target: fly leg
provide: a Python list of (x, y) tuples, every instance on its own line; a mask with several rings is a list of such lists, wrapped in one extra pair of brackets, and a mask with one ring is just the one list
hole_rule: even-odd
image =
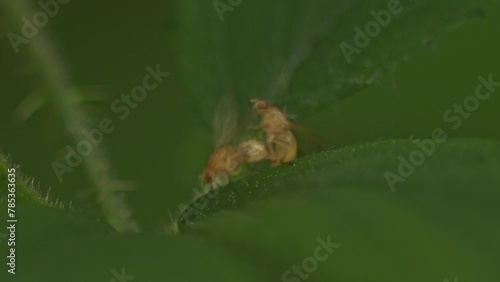
[(293, 161), (296, 157), (297, 150), (297, 146), (295, 138), (293, 134), (289, 130), (287, 132), (278, 136), (272, 141), (275, 143), (276, 147), (275, 153), (273, 158), (270, 164), (271, 167), (275, 167), (280, 165), (286, 163)]

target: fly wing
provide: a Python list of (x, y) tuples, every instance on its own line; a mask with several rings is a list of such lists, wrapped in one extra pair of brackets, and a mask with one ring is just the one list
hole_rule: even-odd
[(326, 139), (321, 137), (317, 134), (310, 130), (302, 126), (297, 124), (291, 123), (290, 129), (295, 136), (297, 140), (298, 146), (298, 151), (299, 155), (306, 155), (311, 153), (316, 152), (327, 150), (335, 147), (334, 143)]
[(238, 133), (239, 128), (238, 119), (238, 113), (237, 108), (234, 102), (232, 95), (228, 94), (220, 97), (216, 106), (212, 123), (213, 137), (213, 142), (215, 149), (218, 149), (233, 142)]

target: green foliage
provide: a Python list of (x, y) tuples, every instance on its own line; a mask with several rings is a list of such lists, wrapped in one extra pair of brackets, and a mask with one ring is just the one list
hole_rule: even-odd
[[(236, 96), (242, 109), (248, 109), (248, 100), (255, 98), (271, 99), (278, 105), (287, 107), (290, 112), (302, 118), (309, 115), (339, 99), (360, 91), (385, 74), (394, 70), (398, 62), (407, 58), (410, 51), (430, 48), (435, 37), (443, 31), (458, 27), (483, 15), (479, 7), (490, 1), (476, 0), (464, 0), (448, 2), (427, 0), (417, 1), (389, 1), (385, 0), (367, 1), (341, 1), (321, 0), (312, 2), (282, 0), (270, 2), (265, 0), (245, 1), (231, 13), (226, 12), (224, 22), (209, 8), (213, 1), (205, 0), (200, 2), (180, 1), (179, 6), (180, 27), (173, 42), (175, 53), (178, 58), (184, 85), (188, 93), (195, 98), (205, 119), (210, 121), (215, 103), (220, 96), (230, 93)], [(370, 40), (369, 45), (351, 56), (349, 63), (339, 46), (343, 41), (354, 46), (355, 26), (365, 30), (366, 24), (375, 19), (370, 11), (386, 10), (389, 2), (399, 2), (402, 12), (392, 15), (387, 27), (382, 27), (380, 33)]]
[[(433, 1), (400, 1), (403, 8), (377, 36), (348, 62), (339, 46), (343, 41), (352, 45), (356, 26), (363, 28), (373, 17), (370, 12), (385, 9), (390, 1), (290, 0), (266, 1), (244, 1), (221, 19), (214, 9), (212, 0), (186, 1), (174, 1), (173, 23), (165, 19), (163, 3), (151, 7), (149, 13), (139, 13), (136, 5), (124, 8), (125, 37), (138, 35), (127, 41), (128, 49), (121, 50), (123, 42), (114, 41), (115, 35), (104, 38), (110, 56), (115, 56), (111, 67), (97, 59), (99, 70), (109, 68), (108, 78), (123, 67), (117, 63), (127, 56), (129, 66), (134, 64), (131, 53), (154, 61), (169, 51), (174, 58), (169, 62), (173, 79), (167, 95), (158, 95), (140, 106), (143, 110), (121, 126), (105, 143), (115, 145), (108, 156), (102, 144), (72, 176), (82, 172), (88, 182), (65, 180), (61, 185), (68, 189), (92, 186), (92, 198), (80, 201), (80, 206), (97, 205), (102, 217), (77, 213), (50, 197), (43, 196), (30, 180), (17, 170), (17, 243), (18, 270), (15, 276), (0, 272), (2, 281), (118, 281), (114, 273), (124, 271), (139, 281), (282, 281), (283, 277), (298, 281), (293, 265), (303, 265), (323, 242), (331, 240), (336, 248), (307, 277), (307, 281), (438, 281), (459, 277), (459, 281), (499, 281), (500, 273), (497, 266), (500, 250), (499, 231), (500, 143), (486, 133), (462, 134), (482, 138), (451, 138), (436, 148), (415, 171), (391, 188), (386, 179), (386, 172), (398, 173), (401, 157), (407, 159), (419, 147), (398, 130), (401, 139), (352, 144), (301, 157), (292, 164), (264, 171), (233, 182), (227, 186), (179, 206), (178, 199), (187, 197), (205, 160), (200, 152), (213, 148), (205, 135), (219, 97), (229, 94), (234, 97), (238, 114), (248, 119), (251, 98), (266, 98), (301, 119), (319, 114), (321, 108), (331, 115), (336, 109), (327, 106), (362, 90), (389, 75), (415, 51), (432, 49), (437, 35), (482, 18), (493, 1), (481, 0)], [(60, 119), (59, 132), (70, 140), (61, 147), (79, 142), (82, 130), (91, 129), (94, 123), (70, 80), (47, 35), (42, 32), (29, 45), (30, 58), (45, 100)], [(120, 170), (128, 179), (147, 178), (126, 196), (135, 212), (133, 217), (115, 172)], [(13, 165), (0, 155), (0, 191), (3, 197), (7, 186), (7, 169)], [(127, 231), (139, 231), (135, 216), (155, 226), (139, 233), (119, 234)], [(167, 37), (153, 37), (161, 32), (151, 26), (162, 26), (152, 19), (166, 20)], [(436, 90), (419, 98), (432, 111)], [(438, 127), (433, 119), (399, 127)], [(402, 103), (378, 109), (381, 114), (393, 106), (409, 112), (414, 106)], [(162, 228), (147, 216), (147, 210), (164, 219)], [(366, 125), (353, 122), (345, 125), (352, 134)], [(320, 117), (315, 123), (330, 130), (331, 121)], [(108, 26), (112, 15), (104, 8), (102, 26)], [(80, 36), (75, 42), (67, 41), (67, 49), (82, 45)], [(238, 126), (229, 119), (219, 131)], [(22, 112), (21, 116), (42, 115), (39, 110)], [(0, 265), (6, 265), (6, 254), (1, 248)], [(376, 132), (370, 135), (371, 140), (386, 139)], [(362, 111), (349, 111), (349, 116), (362, 117)], [(373, 97), (350, 97), (360, 103)], [(2, 221), (7, 202), (0, 203)], [(92, 60), (82, 59), (81, 64), (92, 66)], [(38, 165), (49, 167), (50, 161), (44, 160)], [(7, 1), (14, 8), (21, 1)], [(118, 81), (128, 80), (121, 72)], [(482, 118), (499, 117), (497, 112)], [(140, 17), (129, 24), (131, 15)], [(141, 23), (140, 33), (132, 28)], [(25, 160), (36, 159), (28, 152)], [(23, 15), (17, 9), (12, 18)], [(224, 119), (235, 114), (228, 110)], [(71, 29), (68, 34), (79, 34)], [(33, 166), (28, 171), (37, 173)]]

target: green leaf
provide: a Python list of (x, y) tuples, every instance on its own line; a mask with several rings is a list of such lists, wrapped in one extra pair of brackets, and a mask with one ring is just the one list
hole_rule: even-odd
[[(336, 190), (351, 186), (372, 192), (394, 192), (403, 193), (417, 185), (420, 192), (437, 193), (439, 188), (445, 190), (440, 192), (449, 192), (444, 186), (454, 184), (453, 192), (460, 187), (466, 191), (471, 186), (481, 184), (487, 187), (500, 183), (500, 176), (496, 175), (500, 165), (500, 142), (469, 139), (461, 140), (448, 140), (442, 146), (430, 139), (425, 140), (405, 141), (401, 140), (383, 141), (352, 146), (336, 150), (330, 150), (297, 159), (293, 164), (282, 166), (215, 190), (193, 200), (179, 220), (180, 226), (191, 225), (194, 220), (204, 218), (212, 213), (240, 207), (257, 200), (294, 193), (317, 193), (323, 190)], [(426, 144), (434, 152), (429, 155), (424, 154), (419, 144)], [(420, 161), (419, 156), (424, 156), (422, 164), (413, 166), (412, 160)], [(496, 189), (487, 192), (500, 195)], [(447, 167), (446, 171), (442, 171), (441, 167)], [(388, 178), (389, 173), (396, 177)], [(411, 175), (406, 177), (405, 172)]]
[[(207, 0), (198, 2), (180, 1), (178, 5), (180, 28), (172, 40), (181, 71), (180, 75), (187, 93), (196, 101), (206, 121), (211, 120), (216, 101), (223, 95), (230, 93), (237, 97), (241, 109), (249, 109), (248, 100), (252, 98), (267, 98), (301, 118), (309, 115), (339, 99), (359, 91), (379, 78), (382, 74), (393, 71), (398, 62), (407, 58), (411, 51), (432, 47), (435, 36), (446, 30), (458, 27), (482, 15), (481, 8), (488, 0), (434, 1), (430, 0), (412, 1), (390, 1), (386, 0), (366, 1), (340, 1), (322, 0), (316, 1), (282, 0), (269, 2), (264, 0), (244, 1), (230, 11), (216, 13), (214, 6), (217, 1)], [(356, 26), (363, 30), (371, 22), (376, 22), (373, 14), (388, 10), (392, 3), (399, 3), (398, 13), (391, 14), (391, 18), (370, 40), (366, 47), (362, 48), (354, 43)], [(348, 60), (341, 48), (341, 42), (358, 48), (359, 52), (352, 54)]]
[[(412, 141), (387, 141), (358, 145), (302, 158), (293, 166), (285, 166), (248, 180), (249, 187), (240, 182), (221, 190), (216, 206), (202, 211), (208, 216), (181, 226), (183, 232), (174, 237), (162, 233), (121, 235), (96, 233), (82, 221), (68, 220), (67, 214), (49, 209), (21, 208), (24, 224), (19, 226), (19, 267), (44, 271), (21, 271), (7, 281), (93, 281), (114, 279), (113, 270), (135, 277), (133, 281), (302, 281), (294, 270), (298, 267), (308, 281), (442, 281), (456, 277), (461, 281), (497, 281), (500, 276), (497, 264), (500, 247), (498, 218), (500, 214), (498, 206), (500, 178), (500, 142), (473, 139), (449, 140), (441, 144), (393, 193), (383, 177), (386, 171), (397, 171), (400, 155), (406, 158), (420, 148)], [(81, 272), (83, 265), (92, 270)], [(42, 245), (38, 237), (45, 238)], [(50, 260), (44, 259), (49, 252)]]
[[(179, 220), (180, 233), (195, 234), (233, 251), (237, 258), (245, 261), (260, 262), (267, 271), (280, 279), (278, 269), (285, 270), (313, 255), (317, 237), (325, 238), (331, 236), (332, 241), (342, 245), (312, 274), (314, 281), (440, 281), (447, 277), (457, 276), (464, 280), (491, 281), (500, 275), (495, 263), (500, 249), (499, 226), (496, 222), (500, 212), (497, 201), (500, 197), (500, 142), (471, 139), (450, 140), (436, 145), (435, 151), (427, 157), (416, 143), (425, 141), (386, 141), (357, 145), (338, 150), (328, 151), (298, 159), (293, 165), (281, 167), (222, 188), (216, 197), (206, 197), (192, 203)], [(398, 174), (399, 156), (409, 161), (417, 154), (425, 155), (422, 164), (413, 166), (416, 170), (392, 191), (384, 176), (388, 171)], [(480, 261), (471, 261), (471, 257), (481, 257)], [(432, 152), (431, 140), (425, 140)]]

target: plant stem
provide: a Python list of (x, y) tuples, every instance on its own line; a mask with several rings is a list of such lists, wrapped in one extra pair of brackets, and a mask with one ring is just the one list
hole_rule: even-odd
[[(48, 91), (48, 98), (53, 104), (64, 121), (64, 126), (71, 139), (74, 145), (83, 139), (82, 132), (92, 130), (90, 119), (80, 107), (78, 101), (76, 88), (71, 81), (59, 57), (53, 44), (44, 30), (40, 28), (36, 36), (29, 41), (28, 48), (35, 64)], [(83, 158), (83, 163), (89, 178), (95, 187), (98, 201), (103, 215), (110, 225), (119, 232), (138, 232), (139, 228), (136, 222), (131, 219), (132, 212), (128, 207), (121, 192), (122, 188), (119, 181), (113, 175), (110, 164), (104, 153), (102, 145), (94, 146), (91, 154)], [(25, 0), (6, 0), (10, 15), (19, 20), (24, 16), (33, 16), (33, 10)]]

